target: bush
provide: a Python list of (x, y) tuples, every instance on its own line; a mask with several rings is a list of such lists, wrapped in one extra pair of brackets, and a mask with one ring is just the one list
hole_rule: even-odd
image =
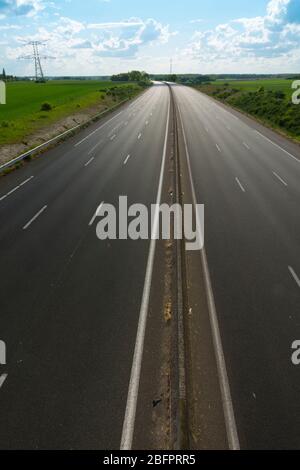
[(39, 110), (43, 111), (47, 111), (48, 112), (52, 110), (52, 105), (50, 103), (46, 102), (41, 105), (41, 109)]
[(286, 95), (285, 94), (283, 91), (278, 90), (274, 92), (274, 95), (276, 99), (284, 99)]

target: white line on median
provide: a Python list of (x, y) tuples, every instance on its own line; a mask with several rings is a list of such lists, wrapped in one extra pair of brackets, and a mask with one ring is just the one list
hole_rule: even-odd
[[(235, 417), (232, 400), (227, 370), (220, 331), (214, 296), (211, 280), (205, 248), (201, 249), (201, 256), (204, 273), (205, 284), (207, 295), (210, 320), (211, 327), (218, 371), (222, 400), (224, 414), (228, 441), (230, 450), (240, 450), (240, 446)], [(181, 125), (182, 129), (187, 159), (188, 170), (191, 183), (192, 194), (194, 206), (196, 207), (197, 201), (193, 178), (189, 151), (184, 127), (180, 108), (178, 107)]]
[(0, 377), (0, 388), (2, 387), (4, 383), (8, 376), (8, 374), (2, 374)]
[(283, 148), (261, 133), (259, 131), (255, 130), (254, 132), (256, 133), (273, 145), (281, 150), (285, 153), (291, 158), (295, 160), (296, 162), (300, 163), (300, 160)]
[(90, 162), (91, 164), (94, 159), (94, 157), (92, 157), (89, 161), (85, 163), (85, 167), (89, 166), (90, 164)]
[(27, 230), (32, 223), (47, 209), (47, 205), (46, 205), (29, 221), (23, 228), (23, 230)]
[(236, 179), (235, 177), (236, 181), (240, 188), (243, 192), (247, 192), (246, 191), (239, 179), (239, 178), (236, 177)]
[(99, 215), (101, 209), (104, 203), (103, 201), (98, 207), (89, 224), (89, 226), (92, 226), (95, 220)]
[(153, 226), (144, 284), (143, 294), (141, 306), (137, 333), (132, 367), (129, 387), (121, 442), (121, 450), (131, 450), (132, 447), (139, 387), (146, 329), (152, 279), (155, 254), (159, 228), (159, 208), (161, 201), (162, 191), (167, 150), (170, 116), (170, 97), (169, 102), (168, 113), (164, 144), (157, 197), (155, 216)]
[(282, 180), (284, 179), (282, 178), (274, 171), (272, 172), (275, 177), (285, 186), (287, 187), (289, 185), (285, 182), (287, 181)]
[(300, 288), (300, 280), (293, 268), (290, 265), (288, 268), (293, 278), (296, 282), (299, 288)]
[(3, 196), (0, 198), (0, 202), (5, 199), (12, 194), (22, 187), (34, 178), (34, 176), (32, 176), (26, 180), (11, 190)]
[(124, 161), (124, 165), (126, 165), (127, 164), (129, 160), (131, 155), (128, 155)]

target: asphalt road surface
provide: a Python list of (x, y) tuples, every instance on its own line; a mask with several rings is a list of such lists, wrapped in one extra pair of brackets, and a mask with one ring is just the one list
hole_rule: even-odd
[(169, 91), (166, 85), (156, 85), (136, 100), (56, 148), (0, 181), (0, 337), (7, 345), (7, 367), (1, 366), (1, 372), (9, 374), (1, 388), (0, 449), (120, 449), (120, 444), (149, 250), (149, 241), (126, 241), (100, 242), (96, 236), (96, 210), (103, 201), (117, 206), (119, 196), (128, 196), (128, 204), (142, 203), (148, 206), (156, 202), (165, 140), (169, 101)]
[(238, 433), (241, 447), (248, 449), (275, 449), (300, 448), (300, 368), (292, 365), (292, 343), (300, 338), (300, 220), (299, 215), (300, 193), (300, 151), (297, 146), (240, 114), (228, 109), (196, 91), (185, 87), (174, 86), (173, 90), (182, 116), (190, 157), (197, 202), (205, 204), (205, 243), (229, 380)]
[[(166, 85), (156, 85), (139, 98), (21, 169), (0, 180), (0, 338), (6, 342), (8, 352), (7, 366), (0, 369), (9, 375), (1, 385), (0, 449), (118, 449), (120, 444), (150, 243), (146, 242), (120, 241), (100, 243), (96, 236), (96, 210), (103, 201), (116, 205), (119, 195), (127, 195), (129, 202), (149, 205), (156, 201), (168, 119), (169, 91)], [(300, 369), (291, 363), (291, 344), (300, 337), (300, 239), (299, 202), (300, 150), (291, 143), (234, 111), (230, 111), (195, 91), (184, 87), (173, 86), (174, 95), (182, 116), (190, 156), (197, 201), (205, 204), (206, 248), (240, 443), (244, 449), (283, 448), (300, 448)]]

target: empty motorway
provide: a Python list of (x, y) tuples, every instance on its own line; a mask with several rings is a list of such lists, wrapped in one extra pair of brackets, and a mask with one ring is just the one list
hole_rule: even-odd
[[(96, 237), (97, 208), (104, 202), (117, 205), (119, 196), (126, 195), (130, 204), (141, 203), (169, 202), (170, 146), (173, 138), (170, 88), (163, 84), (156, 84), (133, 102), (125, 105), (106, 118), (0, 180), (0, 337), (7, 345), (7, 366), (0, 369), (8, 375), (1, 385), (0, 449), (117, 449), (125, 442), (135, 448), (157, 447), (155, 421), (171, 418), (153, 414), (153, 401), (162, 399), (164, 407), (168, 408), (160, 369), (165, 357), (162, 312), (164, 305), (164, 281), (163, 242), (116, 240), (101, 242)], [(192, 89), (171, 85), (177, 113), (182, 161), (189, 160), (197, 204), (205, 203), (205, 247), (239, 444), (242, 449), (300, 448), (300, 370), (291, 363), (291, 344), (300, 337), (300, 251), (299, 244), (300, 152), (297, 146), (235, 111), (230, 110)], [(218, 350), (204, 361), (208, 364), (218, 362)], [(141, 318), (146, 320), (144, 335), (140, 335)], [(201, 265), (200, 253), (194, 253), (194, 260)], [(213, 331), (202, 331), (203, 336), (211, 336)], [(202, 312), (194, 309), (192, 314), (201, 316)], [(222, 401), (219, 389), (215, 396)], [(139, 350), (139, 339), (145, 347)], [(197, 291), (197, 278), (193, 283)]]

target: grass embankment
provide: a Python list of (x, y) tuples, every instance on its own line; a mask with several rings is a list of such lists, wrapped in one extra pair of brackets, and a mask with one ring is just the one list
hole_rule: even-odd
[(292, 80), (279, 80), (271, 79), (269, 80), (246, 81), (218, 82), (195, 87), (199, 90), (221, 101), (239, 109), (255, 117), (264, 123), (282, 132), (296, 140), (300, 141), (300, 105), (296, 105), (292, 103), (292, 95), (295, 90), (292, 89)]
[(109, 108), (127, 98), (131, 98), (138, 94), (143, 88), (137, 84), (131, 83), (121, 83), (94, 81), (50, 81), (43, 84), (37, 84), (33, 82), (16, 82), (7, 84), (7, 104), (0, 107), (0, 145), (20, 143), (25, 139), (36, 131), (50, 126), (56, 122), (68, 116), (80, 113), (89, 108), (99, 106), (100, 109), (104, 109)]

